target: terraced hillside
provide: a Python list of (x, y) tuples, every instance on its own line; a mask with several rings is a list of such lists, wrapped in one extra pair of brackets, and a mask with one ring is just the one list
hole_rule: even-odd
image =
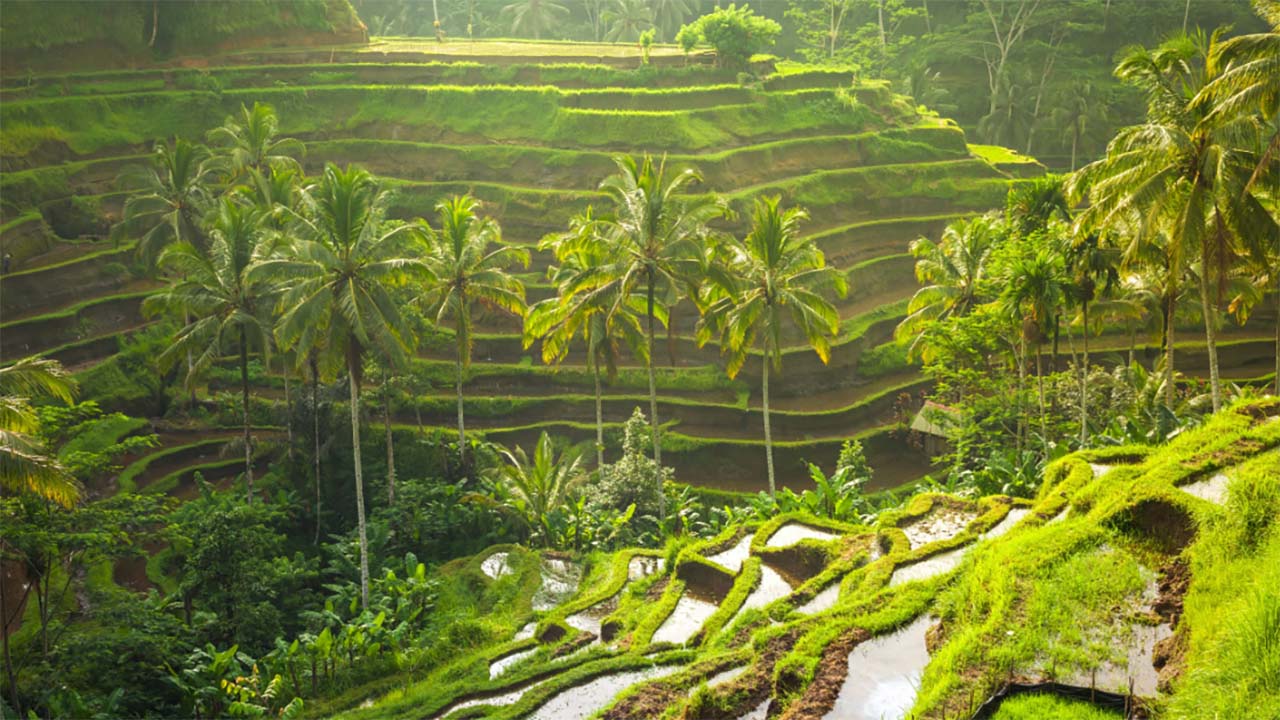
[[(922, 476), (927, 467), (886, 435), (900, 394), (919, 394), (923, 381), (889, 339), (914, 287), (907, 243), (921, 234), (935, 235), (950, 219), (1000, 206), (1011, 181), (1041, 171), (1032, 160), (970, 148), (957, 126), (919, 111), (875, 81), (852, 84), (847, 72), (785, 67), (746, 87), (722, 70), (659, 53), (654, 65), (636, 69), (634, 57), (582, 46), (547, 44), (545, 52), (520, 58), (499, 42), (443, 55), (438, 47), (388, 41), (361, 48), (298, 51), (259, 51), (217, 59), (211, 67), (6, 76), (2, 86), (0, 245), (15, 263), (0, 289), (0, 362), (37, 352), (60, 360), (136, 415), (158, 415), (163, 394), (127, 386), (117, 354), (126, 340), (148, 326), (139, 304), (157, 284), (138, 272), (131, 238), (106, 239), (128, 191), (117, 179), (126, 168), (144, 161), (153, 142), (175, 136), (198, 138), (243, 105), (268, 101), (278, 110), (282, 132), (305, 140), (308, 171), (330, 162), (363, 164), (399, 191), (394, 213), (402, 217), (429, 216), (438, 198), (469, 191), (501, 222), (506, 242), (529, 247), (601, 197), (595, 189), (617, 152), (663, 152), (671, 163), (694, 164), (706, 175), (702, 191), (723, 193), (741, 210), (753, 196), (777, 194), (811, 212), (805, 232), (848, 277), (852, 291), (840, 304), (841, 330), (827, 366), (795, 342), (774, 385), (780, 483), (808, 483), (802, 459), (830, 462), (844, 437), (864, 437), (881, 487)], [(733, 383), (723, 378), (715, 347), (697, 348), (692, 336), (695, 311), (686, 303), (676, 311), (659, 378), (662, 417), (671, 423), (667, 451), (681, 481), (740, 490), (759, 490), (760, 424), (757, 359)], [(530, 445), (542, 429), (584, 440), (593, 416), (589, 376), (578, 353), (557, 369), (542, 366), (536, 348), (523, 348), (515, 318), (483, 316), (466, 393), (469, 423), (499, 442)], [(443, 334), (425, 343), (415, 372), (441, 381), (424, 395), (402, 395), (394, 409), (396, 422), (452, 427), (450, 342)], [(614, 433), (647, 389), (634, 362), (608, 388), (604, 412)], [(537, 251), (524, 278), (532, 302), (553, 291), (543, 275), (552, 257)], [(281, 378), (262, 375), (259, 390), (268, 396)]]
[[(919, 476), (924, 466), (906, 459), (882, 435), (898, 393), (919, 391), (920, 380), (895, 354), (863, 372), (864, 355), (887, 342), (912, 285), (907, 243), (920, 234), (936, 233), (948, 219), (1000, 205), (1012, 177), (1039, 169), (1032, 161), (999, 169), (971, 153), (959, 128), (918, 111), (876, 82), (851, 86), (847, 73), (793, 68), (746, 87), (724, 72), (707, 66), (620, 67), (617, 57), (550, 57), (548, 62), (498, 64), (436, 55), (408, 44), (404, 49), (346, 51), (340, 62), (317, 64), (310, 53), (255, 54), (261, 65), (103, 72), (11, 78), (4, 82), (4, 201), (0, 242), (14, 260), (14, 272), (4, 279), (1, 361), (36, 352), (54, 357), (88, 375), (105, 374), (122, 338), (147, 326), (138, 306), (155, 284), (136, 273), (130, 238), (106, 242), (107, 229), (119, 216), (126, 190), (116, 181), (123, 169), (144, 161), (153, 141), (175, 135), (197, 138), (243, 104), (270, 102), (281, 116), (282, 132), (306, 141), (305, 167), (314, 172), (326, 162), (362, 164), (397, 188), (396, 215), (429, 217), (435, 201), (451, 193), (472, 192), (501, 223), (506, 241), (532, 248), (544, 234), (564, 229), (571, 214), (602, 198), (594, 188), (611, 170), (613, 153), (665, 153), (669, 163), (697, 165), (707, 180), (698, 191), (723, 193), (741, 210), (752, 197), (777, 193), (811, 211), (806, 232), (848, 276), (853, 290), (841, 305), (842, 329), (829, 366), (798, 346), (788, 355), (774, 420), (783, 482), (804, 482), (802, 459), (830, 460), (841, 438), (864, 434), (887, 483)], [(663, 416), (672, 420), (674, 461), (681, 480), (753, 491), (760, 422), (755, 396), (757, 361), (735, 383), (722, 379), (715, 348), (697, 348), (692, 338), (694, 310), (677, 310), (660, 380)], [(542, 367), (535, 349), (523, 348), (515, 318), (484, 317), (466, 397), (472, 424), (500, 442), (527, 442), (542, 428), (582, 438), (592, 418), (589, 377), (576, 354), (560, 369)], [(645, 391), (640, 374), (624, 369), (604, 404), (610, 425), (624, 421)], [(436, 396), (403, 399), (397, 420), (451, 426), (446, 387)], [(446, 337), (423, 348), (419, 370), (443, 379), (453, 364)], [(536, 250), (525, 279), (532, 302), (552, 292), (544, 273), (553, 258)]]
[(988, 697), (1053, 681), (1059, 690), (1100, 701), (1098, 710), (1072, 700), (1018, 697), (986, 717), (1012, 718), (1037, 707), (1062, 706), (1062, 717), (1120, 717), (1120, 706), (1161, 710), (1161, 717), (1274, 717), (1277, 694), (1255, 685), (1271, 674), (1255, 666), (1267, 653), (1249, 633), (1272, 606), (1257, 599), (1280, 590), (1280, 514), (1280, 402), (1273, 399), (1238, 404), (1161, 448), (1127, 447), (1078, 453), (1049, 466), (1035, 500), (921, 494), (904, 507), (853, 526), (797, 514), (730, 528), (712, 540), (670, 542), (664, 551), (629, 550), (590, 557), (583, 568), (515, 546), (500, 546), (441, 568), (447, 587), (467, 588), (493, 621), (494, 641), (421, 677), (382, 679), (317, 712), (351, 718), (765, 718), (968, 718)]

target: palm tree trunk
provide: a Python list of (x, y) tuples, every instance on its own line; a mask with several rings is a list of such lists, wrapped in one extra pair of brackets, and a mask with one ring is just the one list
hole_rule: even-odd
[(358, 532), (360, 556), (360, 576), (362, 607), (367, 608), (368, 604), (369, 575), (368, 562), (368, 549), (363, 490), (363, 480), (360, 437), (359, 410), (360, 394), (358, 384), (357, 359), (353, 353), (349, 353), (348, 362), (350, 401), (350, 412), (358, 521)]
[(769, 409), (769, 358), (767, 350), (763, 360), (762, 387), (762, 404), (768, 480), (770, 497), (776, 499), (776, 489)]
[(242, 407), (243, 439), (245, 458), (245, 472), (247, 487), (247, 500), (251, 504), (254, 496), (253, 487), (252, 447), (249, 399), (250, 392), (247, 365), (247, 342), (245, 330), (241, 327), (239, 331), (240, 369), (242, 388)]
[(5, 583), (0, 579), (0, 645), (2, 650), (3, 662), (10, 692), (10, 701), (15, 713), (22, 713), (14, 666), (11, 655), (10, 644), (10, 639), (8, 631), (9, 616), (4, 589)]
[(456, 406), (458, 431), (459, 454), (461, 466), (465, 466), (466, 459), (465, 448), (466, 447), (464, 417), (464, 402), (462, 386), (463, 384), (463, 367), (461, 350), (460, 348), (456, 363)]
[(318, 370), (316, 358), (313, 353), (310, 359), (310, 364), (312, 376), (312, 410), (313, 424), (314, 456), (313, 460), (314, 472), (315, 500), (315, 535), (313, 544), (318, 545), (321, 534), (321, 447), (319, 423), (318, 384)]
[(1019, 342), (1018, 377), (1018, 412), (1019, 418), (1016, 436), (1016, 447), (1019, 454), (1022, 450), (1027, 425), (1025, 404), (1026, 368), (1026, 343), (1025, 336), (1021, 336)]
[(1165, 392), (1166, 406), (1172, 411), (1175, 400), (1174, 343), (1175, 330), (1174, 323), (1174, 315), (1176, 299), (1176, 293), (1171, 292), (1167, 301), (1165, 321), (1166, 327), (1165, 332), (1166, 354), (1166, 383)]
[(390, 412), (391, 408), (389, 382), (389, 369), (384, 374), (383, 388), (384, 402), (384, 423), (387, 460), (388, 504), (394, 506), (395, 496), (395, 486), (396, 476), (393, 437), (390, 420)]
[(1042, 366), (1042, 350), (1038, 342), (1036, 350), (1036, 368), (1038, 392), (1038, 400), (1040, 415), (1042, 434), (1042, 442), (1047, 453), (1049, 441), (1047, 427), (1047, 418), (1046, 403), (1044, 387), (1044, 378)]
[(1077, 163), (1077, 150), (1080, 133), (1079, 130), (1079, 124), (1078, 121), (1073, 124), (1073, 128), (1071, 148), (1071, 170), (1073, 173), (1076, 169)]
[[(196, 402), (196, 395), (194, 386), (191, 381), (194, 368), (194, 362), (192, 353), (189, 346), (186, 351), (186, 359), (187, 369), (186, 384), (188, 392), (188, 405), (193, 407)], [(188, 312), (184, 307), (183, 314), (183, 326), (186, 327), (190, 325), (190, 317)]]
[(158, 25), (158, 0), (153, 0), (152, 28), (148, 44), (148, 48), (154, 48), (157, 35)]
[(1215, 413), (1220, 410), (1222, 396), (1221, 390), (1216, 342), (1215, 312), (1216, 304), (1210, 290), (1208, 277), (1210, 265), (1209, 246), (1206, 240), (1202, 245), (1200, 281), (1202, 313), (1204, 317), (1209, 365), (1212, 403), (1212, 408)]
[(1088, 438), (1088, 412), (1087, 408), (1088, 400), (1089, 350), (1089, 317), (1088, 312), (1089, 304), (1087, 300), (1082, 303), (1084, 329), (1083, 344), (1083, 356), (1081, 382), (1081, 446), (1086, 445)]
[(879, 44), (882, 49), (886, 47), (887, 43), (887, 39), (884, 16), (884, 0), (878, 0), (877, 5), (877, 10), (879, 33)]
[[(654, 339), (655, 307), (655, 293), (653, 273), (651, 269), (648, 273), (647, 300), (647, 343), (648, 349), (646, 361), (647, 368), (650, 400), (650, 415), (655, 466), (655, 470), (661, 478), (661, 443), (656, 395), (656, 379), (653, 364), (653, 357), (655, 349)], [(665, 492), (659, 487), (659, 520), (665, 519)]]
[(288, 364), (282, 356), (282, 367), (285, 393), (286, 413), (286, 425), (288, 452), (289, 459), (292, 461), (295, 452), (293, 430), (292, 422), (293, 418), (289, 378), (289, 369)]
[(599, 359), (591, 349), (592, 360), (594, 381), (596, 425), (596, 443), (597, 469), (604, 467), (603, 417), (602, 410), (602, 394), (600, 378)]

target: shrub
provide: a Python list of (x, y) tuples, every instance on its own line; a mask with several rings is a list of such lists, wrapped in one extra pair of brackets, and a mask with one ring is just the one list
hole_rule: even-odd
[(676, 39), (687, 52), (702, 38), (716, 50), (717, 63), (720, 67), (742, 70), (747, 67), (752, 56), (772, 47), (781, 30), (780, 24), (770, 19), (758, 16), (745, 4), (740, 8), (731, 3), (727, 8), (721, 8), (683, 27)]
[(601, 468), (598, 481), (589, 487), (584, 494), (593, 508), (623, 510), (635, 504), (637, 515), (657, 515), (662, 485), (671, 478), (671, 470), (667, 468), (658, 468), (647, 454), (646, 440), (649, 436), (649, 429), (644, 414), (637, 408), (625, 425), (622, 457), (618, 462)]

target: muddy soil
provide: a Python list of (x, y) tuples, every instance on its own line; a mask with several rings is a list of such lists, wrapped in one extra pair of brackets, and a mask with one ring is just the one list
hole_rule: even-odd
[[(765, 717), (755, 714), (762, 706), (766, 707), (774, 694), (773, 681), (774, 668), (779, 659), (791, 650), (799, 636), (799, 631), (793, 631), (770, 640), (758, 654), (755, 661), (742, 674), (716, 688), (717, 692), (723, 694), (742, 694), (741, 700), (737, 706), (724, 712), (714, 707), (706, 707), (698, 714), (690, 714), (687, 720), (734, 720), (745, 717)], [(606, 720), (622, 720), (621, 717), (606, 716)]]

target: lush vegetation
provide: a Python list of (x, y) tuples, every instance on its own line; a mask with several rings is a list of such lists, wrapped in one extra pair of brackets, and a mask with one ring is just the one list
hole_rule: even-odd
[[(948, 4), (828, 0), (751, 8), (690, 0), (405, 4), (356, 2), (375, 32), (435, 36), (382, 51), (441, 56), (466, 35), (581, 36), (627, 45), (538, 44), (536, 56), (599, 52), (598, 65), (344, 62), (375, 47), (323, 50), (344, 63), (115, 71), (3, 80), (3, 102), (5, 340), (0, 378), (0, 715), (44, 717), (527, 717), (598, 679), (635, 687), (600, 699), (604, 717), (737, 718), (768, 704), (771, 716), (823, 717), (840, 702), (852, 651), (910, 640), (913, 681), (900, 703), (921, 717), (963, 715), (1014, 678), (1118, 690), (1158, 655), (1161, 690), (1138, 688), (1154, 717), (1269, 716), (1278, 711), (1279, 485), (1280, 325), (1276, 3), (1262, 0), (1236, 35), (1194, 32), (1121, 53), (1103, 103), (1084, 90), (1064, 100), (1061, 76), (1089, 79), (1086, 57), (1169, 7), (1083, 2), (1076, 11), (1016, 0)], [(180, 7), (119, 3), (102, 23), (129, 56), (157, 58), (267, 31), (302, 40), (350, 26), (347, 3)], [(903, 83), (916, 103), (948, 107), (941, 79), (917, 57), (980, 69), (951, 88), (988, 84), (955, 107), (992, 145), (968, 146), (960, 129), (866, 75)], [(1089, 717), (1090, 705), (1040, 695), (1004, 702), (996, 717)], [(47, 27), (16, 49), (91, 50), (101, 37)], [(1274, 321), (1277, 368), (1228, 379), (1233, 354), (1268, 348)], [(1030, 150), (1070, 140), (1072, 174), (1043, 176)], [(894, 466), (926, 445), (947, 444), (932, 472)], [(39, 15), (27, 4), (5, 18), (5, 39)], [(472, 53), (517, 54), (529, 44), (475, 42)], [(760, 56), (767, 51), (808, 55), (826, 69)], [(1129, 121), (1103, 146), (1090, 132)]]

